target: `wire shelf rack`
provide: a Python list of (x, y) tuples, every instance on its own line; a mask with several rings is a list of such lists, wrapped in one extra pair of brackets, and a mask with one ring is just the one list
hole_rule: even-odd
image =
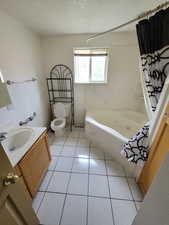
[(59, 102), (66, 104), (70, 104), (70, 115), (69, 113), (70, 119), (70, 128), (72, 131), (72, 127), (74, 123), (74, 79), (73, 74), (70, 68), (67, 66), (63, 64), (58, 64), (53, 67), (50, 72), (50, 76), (51, 77), (47, 78), (47, 85), (48, 89), (49, 101), (51, 108), (52, 112), (53, 110), (53, 109), (52, 105)]

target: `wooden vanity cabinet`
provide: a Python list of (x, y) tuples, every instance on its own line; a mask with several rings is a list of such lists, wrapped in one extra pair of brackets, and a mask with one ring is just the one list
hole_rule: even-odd
[(32, 199), (32, 196), (31, 196), (29, 191), (26, 185), (20, 170), (18, 165), (16, 166), (15, 166), (14, 170), (15, 168), (15, 175), (16, 173), (19, 177), (19, 178), (21, 181), (23, 188), (24, 193), (25, 191), (25, 195), (29, 200)]
[(40, 136), (40, 137), (33, 145), (26, 154), (17, 165), (16, 171), (18, 170), (17, 174), (18, 173), (20, 172), (22, 177), (29, 192), (32, 198), (33, 197), (34, 197), (43, 178), (48, 168), (51, 158), (49, 150), (47, 137), (47, 133), (45, 131), (45, 133)]

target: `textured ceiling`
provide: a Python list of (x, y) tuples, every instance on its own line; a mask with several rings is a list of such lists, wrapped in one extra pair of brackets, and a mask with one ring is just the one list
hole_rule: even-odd
[[(151, 9), (164, 2), (166, 2), (162, 0), (0, 0), (0, 9), (10, 15), (22, 21), (23, 23), (34, 31), (42, 35), (70, 34), (83, 33), (95, 33), (104, 31), (125, 22), (130, 19), (147, 10)], [(127, 27), (126, 26), (125, 30), (130, 30), (134, 29), (135, 25), (131, 25)]]

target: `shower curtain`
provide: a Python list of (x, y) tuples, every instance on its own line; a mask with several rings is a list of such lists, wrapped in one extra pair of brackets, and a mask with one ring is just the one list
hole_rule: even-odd
[[(141, 58), (143, 79), (148, 98), (149, 105), (152, 112), (155, 112), (165, 81), (169, 72), (169, 8), (165, 9), (166, 10), (161, 10), (154, 15), (148, 19), (144, 19), (137, 24), (136, 27)], [(123, 149), (121, 153), (130, 161), (136, 163), (142, 163), (147, 160), (148, 156), (148, 140), (149, 124), (147, 123), (144, 127), (139, 130), (139, 132), (126, 143), (124, 144)]]

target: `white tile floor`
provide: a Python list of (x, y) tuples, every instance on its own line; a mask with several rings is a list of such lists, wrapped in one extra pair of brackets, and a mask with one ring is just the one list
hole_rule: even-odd
[(126, 176), (125, 171), (117, 162), (113, 161), (112, 157), (104, 151), (92, 146), (87, 140), (83, 129), (78, 128), (74, 128), (72, 132), (66, 132), (65, 137), (57, 138), (51, 132), (49, 136), (50, 149), (52, 157), (52, 160), (49, 166), (48, 171), (42, 183), (36, 196), (33, 201), (33, 207), (39, 218), (40, 224), (47, 225), (127, 225), (131, 225), (133, 220), (142, 201), (142, 195), (134, 179)]

